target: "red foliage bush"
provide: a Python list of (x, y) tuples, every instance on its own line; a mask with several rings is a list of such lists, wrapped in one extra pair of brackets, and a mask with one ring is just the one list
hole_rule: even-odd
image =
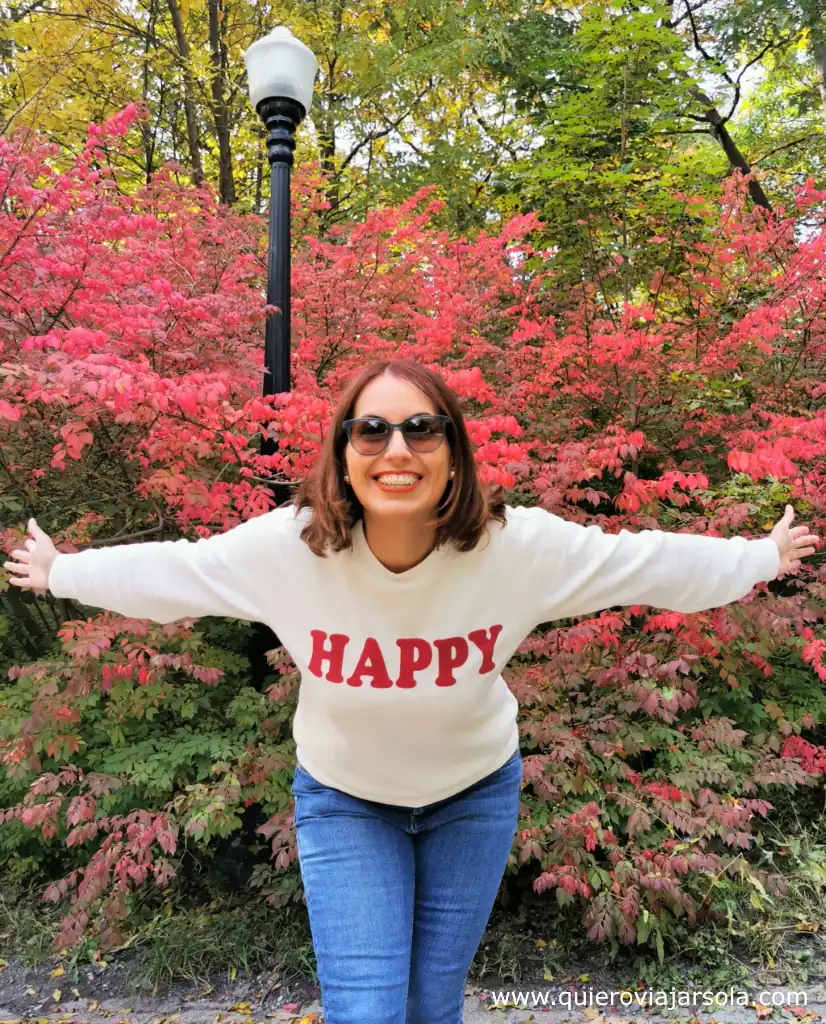
[[(66, 552), (82, 544), (224, 530), (270, 507), (269, 472), (295, 482), (312, 464), (340, 386), (366, 359), (409, 355), (438, 368), (463, 400), (483, 477), (509, 487), (513, 504), (538, 504), (569, 519), (603, 526), (761, 536), (789, 501), (816, 531), (823, 526), (826, 444), (822, 194), (808, 182), (791, 214), (748, 211), (744, 179), (732, 178), (720, 204), (677, 195), (694, 221), (690, 237), (679, 220), (651, 224), (651, 245), (663, 245), (663, 270), (623, 309), (604, 304), (600, 281), (583, 281), (575, 291), (555, 288), (554, 254), (532, 214), (470, 240), (449, 238), (428, 223), (439, 202), (424, 188), (403, 205), (316, 237), (324, 185), (313, 169), (297, 174), (294, 189), (293, 392), (262, 400), (265, 236), (264, 222), (220, 207), (211, 191), (175, 185), (170, 167), (134, 195), (121, 194), (101, 146), (124, 147), (138, 110), (129, 108), (102, 127), (92, 126), (87, 147), (67, 171), (55, 169), (56, 146), (19, 138), (0, 141), (0, 304), (2, 473), (7, 517), (34, 513)], [(735, 605), (691, 615), (632, 606), (542, 628), (525, 640), (506, 677), (520, 704), (525, 767), (524, 816), (511, 868), (535, 872), (534, 890), (554, 889), (561, 905), (581, 898), (590, 937), (662, 942), (676, 916), (696, 920), (715, 908), (701, 881), (712, 872), (745, 887), (744, 870), (771, 894), (785, 891), (782, 871), (749, 866), (748, 854), (773, 789), (815, 784), (823, 773), (824, 750), (800, 737), (826, 718), (822, 573), (813, 559), (791, 579), (761, 585)], [(259, 739), (213, 765), (218, 782), (194, 784), (182, 769), (168, 778), (166, 794), (137, 784), (144, 810), (112, 811), (131, 774), (99, 771), (106, 743), (92, 727), (102, 701), (127, 698), (145, 714), (194, 680), (212, 693), (229, 671), (193, 659), (191, 622), (153, 628), (106, 614), (64, 624), (56, 654), (8, 673), (32, 694), (25, 708), (0, 689), (6, 778), (29, 785), (27, 795), (0, 815), (71, 846), (94, 846), (86, 862), (43, 894), (72, 901), (56, 945), (69, 945), (90, 928), (96, 907), (104, 946), (116, 942), (135, 887), (172, 878), (180, 823), (205, 840), (238, 826), (237, 808), (261, 799), (273, 814), (265, 828), (281, 873), (295, 865), (284, 779), (290, 755), (261, 725)], [(287, 702), (297, 685), (287, 658), (270, 708)], [(278, 437), (277, 455), (258, 455), (261, 431)], [(1, 531), (7, 553), (21, 542), (22, 525)]]

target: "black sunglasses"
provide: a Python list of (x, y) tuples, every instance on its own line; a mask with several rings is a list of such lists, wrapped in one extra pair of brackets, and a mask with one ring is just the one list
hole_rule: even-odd
[(343, 426), (349, 441), (357, 452), (364, 455), (378, 455), (388, 447), (394, 430), (399, 429), (408, 447), (413, 451), (421, 453), (433, 451), (440, 447), (445, 438), (450, 419), (447, 415), (425, 414), (417, 414), (409, 417), (400, 423), (394, 424), (381, 417), (369, 416), (345, 420)]

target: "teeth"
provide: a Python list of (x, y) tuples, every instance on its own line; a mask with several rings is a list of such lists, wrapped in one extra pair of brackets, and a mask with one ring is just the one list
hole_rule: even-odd
[(381, 474), (378, 478), (382, 483), (394, 486), (409, 486), (419, 481), (417, 476), (397, 474)]

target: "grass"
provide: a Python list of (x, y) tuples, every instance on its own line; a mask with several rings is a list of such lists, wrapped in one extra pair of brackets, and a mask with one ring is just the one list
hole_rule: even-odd
[[(576, 982), (581, 972), (592, 970), (591, 985), (605, 969), (623, 977), (628, 988), (641, 983), (652, 988), (669, 989), (692, 984), (697, 988), (804, 983), (823, 974), (826, 960), (826, 826), (819, 821), (805, 824), (795, 821), (794, 835), (766, 824), (761, 835), (763, 861), (781, 868), (790, 883), (787, 896), (775, 898), (723, 877), (715, 890), (716, 922), (702, 927), (676, 923), (662, 964), (649, 947), (595, 945), (584, 938), (580, 907), (560, 909), (549, 894), (534, 895), (528, 877), (509, 878), (472, 965), (471, 978), (495, 977), (504, 982), (544, 979), (549, 983)], [(148, 993), (185, 979), (208, 991), (212, 980), (223, 975), (229, 980), (267, 972), (285, 984), (316, 979), (315, 964), (305, 905), (292, 903), (283, 908), (270, 907), (249, 891), (227, 891), (202, 880), (161, 893), (147, 889), (124, 928), (125, 944), (102, 959), (129, 959), (130, 988)], [(0, 943), (27, 966), (53, 962), (51, 943), (64, 910), (38, 898), (42, 889), (20, 880), (33, 868), (19, 861), (15, 870), (0, 869)], [(70, 978), (100, 957), (94, 933), (73, 948), (60, 961)]]
[[(95, 935), (86, 937), (59, 960), (69, 979), (75, 981), (83, 966), (101, 960), (129, 959), (129, 988), (145, 994), (155, 994), (166, 985), (179, 981), (190, 981), (203, 990), (208, 990), (215, 979), (223, 975), (229, 980), (268, 971), (287, 983), (299, 978), (315, 980), (314, 957), (305, 910), (297, 908), (273, 908), (252, 898), (239, 900), (236, 896), (212, 892), (202, 885), (199, 892), (180, 893), (161, 908), (147, 908), (130, 920), (128, 934), (122, 946), (100, 955)], [(61, 912), (41, 901), (36, 887), (9, 884), (7, 879), (0, 882), (0, 940), (6, 951), (30, 967), (50, 962), (55, 956), (51, 944), (58, 929)]]
[(136, 944), (144, 953), (133, 977), (136, 987), (154, 989), (167, 982), (186, 979), (203, 988), (209, 988), (211, 979), (224, 972), (228, 981), (270, 969), (275, 976), (286, 981), (315, 976), (311, 941), (304, 916), (294, 911), (277, 910), (261, 904), (250, 904), (231, 908), (216, 901), (208, 912), (196, 908), (150, 922)]

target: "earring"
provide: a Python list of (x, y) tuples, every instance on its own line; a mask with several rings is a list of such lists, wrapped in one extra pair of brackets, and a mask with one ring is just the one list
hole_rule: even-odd
[(351, 482), (350, 481), (349, 475), (345, 473), (344, 476), (344, 481), (347, 483)]
[(449, 475), (451, 479), (452, 478), (455, 476), (454, 470), (451, 470)]

